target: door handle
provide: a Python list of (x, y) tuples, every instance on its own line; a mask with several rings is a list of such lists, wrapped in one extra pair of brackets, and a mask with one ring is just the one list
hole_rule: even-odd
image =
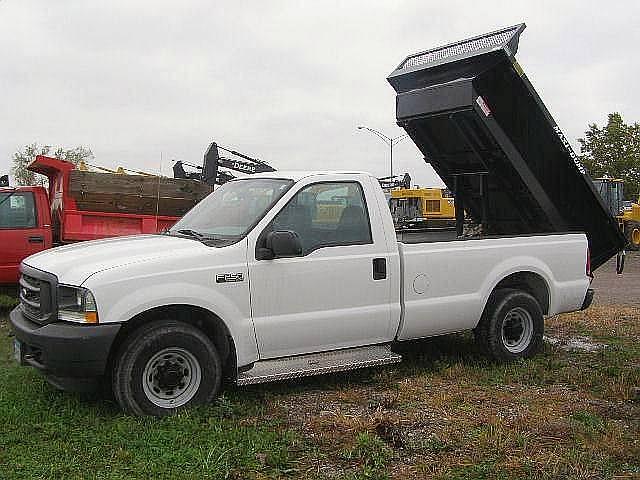
[(44, 237), (42, 236), (29, 236), (28, 238), (28, 242), (31, 243), (43, 243), (44, 241)]
[(386, 279), (387, 275), (386, 266), (386, 258), (373, 258), (373, 279), (376, 280)]

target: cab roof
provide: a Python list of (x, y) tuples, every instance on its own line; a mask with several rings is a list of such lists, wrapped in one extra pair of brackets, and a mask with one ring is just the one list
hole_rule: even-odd
[(248, 177), (241, 177), (244, 178), (279, 178), (290, 179), (296, 181), (312, 176), (333, 175), (362, 175), (371, 176), (371, 173), (360, 171), (337, 170), (333, 171), (317, 171), (307, 170), (309, 171), (279, 170), (281, 171), (268, 172), (252, 174)]

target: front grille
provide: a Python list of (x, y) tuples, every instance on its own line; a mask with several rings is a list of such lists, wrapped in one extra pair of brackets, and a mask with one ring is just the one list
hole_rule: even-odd
[(41, 281), (33, 277), (23, 274), (21, 277), (19, 282), (20, 286), (20, 301), (23, 311), (29, 318), (36, 319), (42, 317), (41, 302)]
[(21, 309), (27, 318), (39, 324), (45, 324), (50, 322), (56, 316), (55, 307), (55, 295), (57, 282), (57, 278), (53, 275), (23, 265), (21, 268), (22, 274), (19, 283), (19, 296)]

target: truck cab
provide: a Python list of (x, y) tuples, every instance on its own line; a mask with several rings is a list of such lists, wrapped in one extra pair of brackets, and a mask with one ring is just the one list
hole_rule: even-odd
[(51, 217), (47, 192), (45, 187), (32, 187), (0, 188), (0, 245), (2, 245), (2, 255), (0, 255), (0, 284), (14, 284), (18, 282), (20, 262), (25, 258), (52, 246)]

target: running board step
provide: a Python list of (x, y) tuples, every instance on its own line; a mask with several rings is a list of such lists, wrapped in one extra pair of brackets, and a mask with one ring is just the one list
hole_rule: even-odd
[(402, 360), (402, 356), (393, 352), (387, 344), (370, 346), (331, 351), (256, 362), (250, 370), (239, 374), (236, 381), (237, 385), (248, 385), (336, 372), (388, 364), (397, 363)]

